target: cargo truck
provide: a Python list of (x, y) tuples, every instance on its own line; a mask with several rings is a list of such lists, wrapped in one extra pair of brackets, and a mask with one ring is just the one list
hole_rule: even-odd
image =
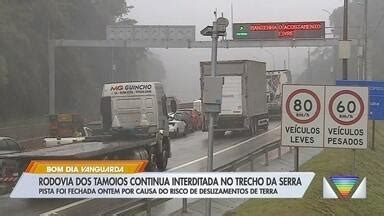
[[(268, 129), (269, 123), (267, 101), (265, 92), (266, 86), (266, 63), (247, 60), (236, 60), (234, 61), (219, 61), (217, 64), (217, 76), (221, 76), (224, 77), (224, 82), (222, 90), (222, 99), (221, 110), (214, 124), (214, 131), (215, 135), (223, 135), (227, 131), (248, 131), (253, 134), (256, 134), (257, 130), (264, 129)], [(204, 76), (211, 76), (211, 62), (200, 62), (201, 77), (200, 81), (201, 85), (201, 94), (202, 94), (204, 85)], [(208, 117), (204, 113), (203, 120), (203, 131), (207, 131), (208, 121)]]
[(157, 166), (158, 170), (166, 169), (168, 159), (171, 155), (168, 127), (166, 96), (161, 83), (155, 82), (130, 82), (126, 83), (119, 83), (105, 84), (103, 89), (101, 101), (101, 111), (103, 127), (103, 134), (95, 136), (86, 137), (84, 141), (26, 152), (11, 154), (1, 155), (1, 158), (12, 159), (16, 160), (18, 164), (18, 170), (21, 174), (31, 160), (49, 160), (62, 159), (66, 160), (97, 159), (122, 160), (148, 160), (148, 170), (154, 170)]
[(281, 116), (281, 107), (282, 89), (282, 85), (284, 84), (288, 84), (292, 83), (291, 72), (288, 70), (270, 70), (272, 71), (267, 71), (266, 75), (267, 83), (267, 96), (268, 110), (270, 118), (280, 118)]

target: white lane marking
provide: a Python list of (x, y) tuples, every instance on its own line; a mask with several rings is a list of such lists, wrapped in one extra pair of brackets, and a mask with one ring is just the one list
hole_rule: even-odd
[(68, 204), (64, 206), (57, 208), (47, 212), (40, 214), (40, 216), (46, 216), (57, 215), (59, 211), (61, 211), (81, 204), (89, 201), (93, 199), (84, 199), (82, 200)]
[[(81, 200), (58, 208), (44, 213), (40, 214), (40, 216), (44, 216), (57, 215), (57, 212), (76, 206), (94, 199), (83, 199), (85, 200)], [(279, 126), (273, 129), (261, 134), (254, 137), (252, 137), (246, 140), (234, 145), (221, 150), (214, 153), (214, 156), (235, 148), (244, 144), (250, 141), (259, 137), (267, 134), (280, 128), (279, 127)], [(168, 170), (166, 171), (174, 171), (190, 165), (194, 163), (198, 162), (207, 158), (207, 156), (205, 156), (200, 158), (181, 165)]]
[[(244, 141), (234, 145), (221, 150), (214, 153), (214, 157), (215, 156), (222, 153), (227, 151), (238, 147), (250, 141), (259, 137), (267, 134), (280, 128), (278, 127), (277, 127), (273, 129), (261, 134), (254, 137), (252, 137)], [(207, 159), (207, 156), (205, 156), (200, 158), (189, 162), (178, 166), (168, 170), (166, 171), (174, 171), (185, 167), (197, 162)]]

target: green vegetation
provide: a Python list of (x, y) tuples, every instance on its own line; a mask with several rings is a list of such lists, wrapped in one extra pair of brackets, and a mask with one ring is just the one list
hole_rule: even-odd
[[(373, 80), (384, 80), (384, 74), (382, 69), (384, 66), (384, 62), (382, 59), (384, 52), (383, 45), (384, 47), (384, 30), (383, 26), (384, 16), (383, 11), (384, 5), (384, 1), (380, 0), (368, 0), (368, 56), (367, 71), (373, 74)], [(311, 49), (311, 65), (310, 69), (307, 68), (297, 80), (296, 83), (311, 83), (311, 76), (313, 84), (334, 84), (334, 79), (341, 79), (342, 69), (341, 61), (338, 57), (338, 48), (326, 47), (328, 48), (319, 48)], [(361, 4), (365, 1), (357, 0), (351, 0), (349, 6), (349, 38), (359, 42), (361, 47), (364, 39), (364, 5)], [(358, 80), (357, 73), (359, 70), (362, 75), (363, 65), (363, 61), (357, 45), (351, 47), (351, 57), (348, 62), (348, 78), (352, 80)], [(334, 27), (334, 31), (326, 36), (339, 38), (342, 36), (343, 16), (343, 6), (335, 9), (329, 18), (331, 23), (330, 26)], [(304, 64), (308, 64), (306, 59)]]
[(370, 150), (360, 150), (356, 152), (357, 164), (357, 175), (361, 177), (367, 176), (367, 194), (368, 198), (365, 200), (328, 200), (322, 199), (322, 178), (340, 174), (350, 174), (352, 167), (352, 150), (340, 150), (330, 149), (326, 150), (301, 167), (301, 171), (312, 171), (316, 173), (314, 180), (308, 190), (303, 199), (287, 199), (283, 200), (279, 199), (254, 199), (249, 201), (238, 208), (235, 215), (276, 215), (280, 216), (289, 215), (376, 215), (382, 215), (384, 211), (384, 189), (383, 185), (384, 175), (384, 165), (383, 161), (384, 147), (384, 123), (377, 127), (376, 136), (376, 145), (375, 151)]
[[(125, 0), (110, 0), (106, 1), (100, 0), (35, 0), (31, 1), (21, 0), (0, 0), (0, 122), (17, 121), (21, 119), (42, 118), (48, 113), (48, 39), (105, 39), (106, 24), (136, 24), (134, 20), (129, 19), (129, 12), (133, 7), (127, 6)], [(155, 80), (161, 80), (165, 73), (162, 65), (154, 56), (145, 49), (101, 48), (57, 48), (56, 53), (56, 102), (57, 112), (78, 112), (88, 116), (99, 116), (99, 102), (102, 84), (106, 82), (116, 81), (139, 80), (149, 77)], [(112, 63), (116, 64), (116, 70), (112, 72)], [(148, 73), (153, 73), (150, 77)]]

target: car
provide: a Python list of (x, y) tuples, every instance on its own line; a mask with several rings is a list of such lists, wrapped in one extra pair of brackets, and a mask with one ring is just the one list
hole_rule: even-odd
[(181, 121), (185, 122), (186, 126), (186, 133), (194, 131), (192, 120), (192, 116), (187, 112), (177, 111), (176, 112), (169, 115), (175, 120)]
[(193, 130), (201, 130), (202, 128), (202, 118), (201, 113), (194, 109), (180, 109), (179, 112), (188, 113), (191, 117), (191, 119)]
[(48, 137), (43, 139), (43, 145), (46, 147), (51, 147), (61, 145), (70, 144), (84, 141), (86, 137), (89, 137), (93, 135), (93, 130), (87, 127), (83, 127), (81, 131), (79, 131), (77, 136), (67, 137), (62, 137), (64, 138), (58, 137)]
[(183, 121), (179, 121), (174, 119), (169, 121), (169, 131), (170, 135), (174, 137), (185, 136), (186, 134), (186, 123)]
[(12, 176), (17, 173), (17, 166), (16, 161), (12, 160), (5, 159), (1, 159), (1, 155), (7, 155), (21, 152), (25, 149), (24, 148), (20, 146), (20, 144), (13, 139), (8, 137), (0, 137), (0, 177), (8, 176)]

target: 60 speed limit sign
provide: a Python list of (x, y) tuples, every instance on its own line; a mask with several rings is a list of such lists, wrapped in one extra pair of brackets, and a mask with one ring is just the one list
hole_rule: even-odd
[(344, 148), (363, 149), (367, 148), (367, 135), (368, 113), (368, 102), (369, 98), (368, 93), (368, 88), (364, 87), (346, 87), (326, 86), (325, 103), (327, 104), (325, 114), (325, 122), (324, 147), (333, 148)]
[(363, 149), (367, 148), (368, 101), (368, 87), (311, 86), (297, 85), (283, 85), (282, 115), (282, 145), (288, 146), (307, 147), (349, 148), (358, 149)]
[(323, 147), (323, 136), (324, 114), (324, 107), (323, 103), (324, 99), (324, 86), (311, 86), (289, 85), (284, 85), (283, 88), (282, 115), (282, 145), (306, 147)]

